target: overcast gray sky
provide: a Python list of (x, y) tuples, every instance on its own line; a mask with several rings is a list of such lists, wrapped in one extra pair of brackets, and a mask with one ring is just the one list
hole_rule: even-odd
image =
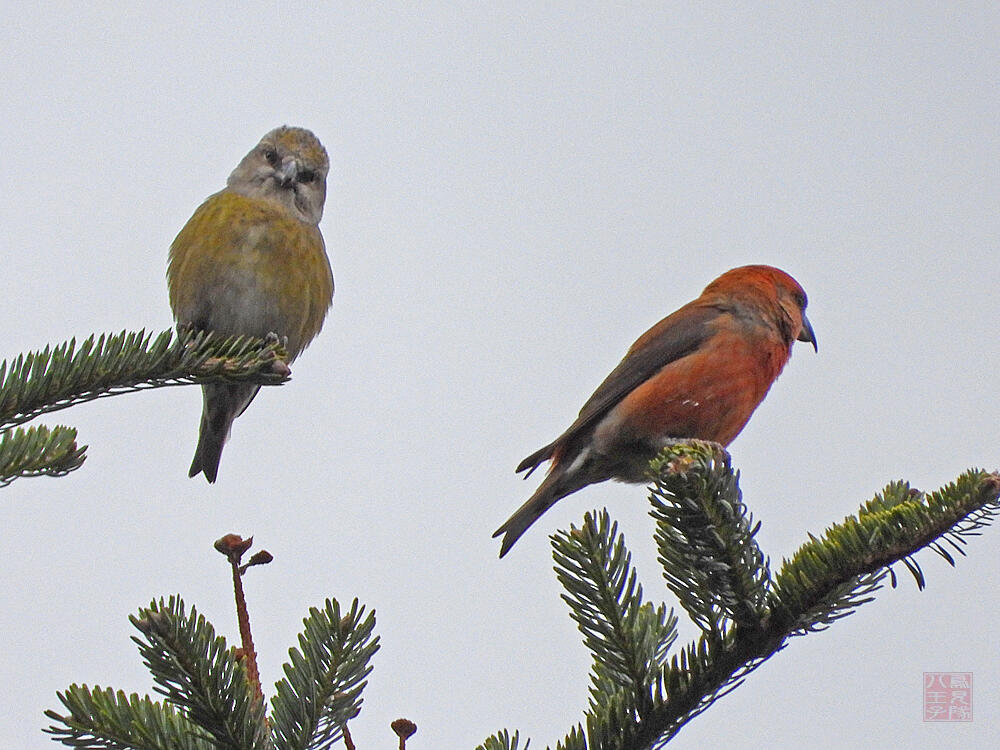
[[(171, 326), (164, 273), (168, 245), (189, 216), (267, 130), (284, 123), (309, 127), (326, 143), (332, 164), (323, 223), (338, 290), (325, 330), (295, 365), (292, 384), (264, 392), (237, 423), (215, 486), (187, 478), (201, 401), (197, 388), (166, 389), (91, 403), (43, 420), (77, 426), (90, 459), (69, 478), (17, 481), (0, 498), (1, 747), (47, 748), (43, 712), (72, 681), (150, 692), (126, 617), (152, 598), (177, 592), (235, 640), (229, 572), (211, 542), (228, 531), (252, 535), (277, 558), (246, 581), (265, 689), (273, 685), (307, 610), (330, 596), (376, 608), (382, 644), (354, 735), (359, 748), (391, 747), (390, 720), (404, 715), (419, 724), (412, 748), (472, 748), (499, 727), (518, 728), (544, 748), (582, 718), (589, 656), (559, 597), (546, 536), (607, 503), (627, 535), (649, 597), (664, 597), (642, 487), (596, 485), (558, 503), (501, 562), (490, 534), (536, 486), (513, 475), (517, 461), (562, 431), (635, 337), (729, 267), (762, 261), (790, 271), (808, 291), (820, 353), (802, 345), (731, 451), (773, 564), (897, 477), (933, 490), (971, 466), (997, 467), (1000, 245), (1000, 10), (995, 3), (678, 4), (493, 4), (487, 9), (456, 4), (156, 3), (31, 4), (11, 1), (0, 29), (2, 80), (0, 358), (96, 332)], [(674, 748), (988, 747), (997, 735), (1000, 529), (989, 529), (953, 570), (931, 553), (921, 554), (929, 587), (920, 594), (909, 578), (825, 633), (794, 640), (741, 687), (681, 731)], [(974, 722), (935, 725), (921, 722), (921, 674), (928, 671), (974, 672)]]

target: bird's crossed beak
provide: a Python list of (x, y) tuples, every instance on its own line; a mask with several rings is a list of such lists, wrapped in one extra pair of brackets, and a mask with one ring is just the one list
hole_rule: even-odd
[(281, 167), (275, 171), (275, 176), (281, 187), (286, 188), (295, 183), (298, 171), (298, 165), (295, 159), (289, 159), (281, 165)]
[(811, 324), (803, 313), (802, 318), (802, 325), (799, 333), (797, 337), (798, 341), (808, 342), (812, 344), (814, 348), (814, 351), (818, 352), (818, 347), (814, 331)]

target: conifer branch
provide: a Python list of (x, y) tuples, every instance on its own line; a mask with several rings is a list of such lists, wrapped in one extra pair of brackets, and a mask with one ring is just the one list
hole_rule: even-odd
[(217, 747), (235, 750), (255, 750), (269, 747), (263, 703), (257, 699), (248, 681), (244, 667), (235, 657), (223, 637), (217, 637), (211, 624), (193, 608), (190, 615), (185, 615), (183, 602), (177, 597), (170, 597), (169, 602), (155, 602), (130, 619), (144, 638), (133, 637), (160, 693), (172, 704), (178, 707), (191, 722), (203, 728)]
[(481, 745), (477, 746), (476, 750), (518, 750), (519, 746), (519, 736), (516, 731), (512, 737), (507, 730), (504, 730), (486, 739)]
[(20, 427), (0, 433), (0, 487), (8, 485), (16, 478), (46, 475), (51, 476), (62, 476), (80, 467), (85, 459), (86, 446), (79, 447), (76, 442), (76, 429), (62, 426), (50, 428), (43, 426), (33, 426), (27, 429)]
[(961, 546), (991, 523), (1000, 511), (1000, 475), (971, 469), (938, 491), (924, 494), (901, 482), (893, 483), (859, 510), (858, 514), (832, 526), (818, 539), (812, 536), (782, 567), (775, 579), (769, 602), (775, 619), (790, 625), (794, 634), (800, 634), (832, 613), (842, 616), (857, 605), (844, 605), (845, 597), (837, 589), (853, 583), (856, 591), (876, 584), (891, 571), (893, 563), (902, 562), (913, 574), (919, 588), (924, 586), (923, 574), (913, 555), (928, 546), (953, 566), (955, 561), (941, 543), (947, 543), (964, 556)]
[[(261, 549), (245, 564), (240, 561), (254, 541), (229, 533), (215, 542), (215, 549), (226, 556), (232, 568), (243, 649), (230, 649), (208, 621), (192, 608), (189, 616), (179, 596), (153, 602), (129, 619), (143, 636), (133, 638), (165, 704), (107, 689), (74, 686), (57, 695), (70, 714), (46, 711), (48, 717), (60, 723), (45, 730), (67, 746), (97, 750), (326, 750), (342, 737), (353, 748), (346, 723), (359, 713), (371, 659), (380, 646), (374, 632), (375, 616), (355, 600), (345, 615), (336, 600), (327, 600), (323, 609), (311, 609), (298, 640), (299, 648), (289, 649), (290, 663), (284, 666), (285, 677), (276, 686), (272, 715), (269, 719), (256, 670), (248, 613), (240, 579), (250, 567), (271, 563), (273, 556)], [(418, 728), (412, 721), (401, 717), (390, 724), (401, 750)]]
[(336, 600), (327, 600), (323, 609), (312, 608), (304, 621), (304, 631), (298, 637), (299, 648), (289, 649), (289, 662), (284, 667), (285, 677), (276, 684), (272, 707), (274, 745), (279, 750), (326, 750), (341, 738), (347, 722), (361, 711), (361, 694), (367, 683), (365, 679), (371, 670), (370, 659), (379, 648), (378, 637), (374, 635), (375, 617), (373, 612), (366, 615), (364, 607), (355, 599), (349, 611), (343, 615)]
[(591, 710), (610, 705), (619, 692), (626, 691), (640, 714), (650, 702), (649, 685), (665, 660), (667, 652), (677, 636), (677, 617), (662, 605), (658, 609), (642, 601), (642, 587), (638, 582), (624, 538), (605, 510), (596, 521), (589, 513), (585, 516), (583, 528), (558, 533), (552, 537), (557, 576), (567, 592), (563, 595), (594, 659), (591, 677)]
[[(718, 699), (740, 685), (746, 676), (785, 645), (790, 637), (824, 629), (871, 599), (887, 576), (895, 582), (892, 565), (902, 562), (922, 587), (925, 579), (914, 555), (927, 546), (954, 566), (953, 552), (964, 554), (963, 547), (1000, 513), (1000, 475), (971, 470), (937, 492), (921, 493), (897, 481), (845, 520), (806, 542), (772, 580), (765, 557), (754, 540), (758, 528), (744, 505), (728, 455), (712, 444), (693, 441), (668, 446), (652, 464), (651, 513), (657, 524), (656, 540), (667, 584), (703, 633), (667, 660), (660, 651), (648, 659), (646, 670), (634, 667), (621, 643), (642, 644), (643, 619), (628, 612), (652, 612), (652, 605), (643, 603), (627, 549), (605, 510), (597, 522), (588, 514), (582, 527), (553, 536), (553, 553), (564, 596), (594, 656), (591, 700), (584, 727), (576, 726), (556, 747), (560, 750), (635, 750), (662, 747), (688, 722)], [(492, 736), (479, 750), (512, 750), (508, 733)], [(644, 674), (645, 685), (634, 684)]]
[(55, 347), (20, 355), (11, 360), (0, 363), (0, 431), (21, 424), (43, 414), (95, 399), (151, 388), (197, 383), (222, 377), (234, 381), (273, 385), (285, 382), (291, 373), (284, 361), (287, 355), (277, 337), (262, 339), (238, 337), (222, 340), (209, 333), (184, 331), (176, 337), (168, 329), (154, 338), (144, 331), (91, 336), (78, 346), (75, 339)]
[(72, 685), (67, 691), (56, 694), (70, 714), (63, 715), (49, 709), (44, 714), (62, 726), (53, 725), (44, 730), (56, 740), (81, 750), (124, 750), (128, 748), (143, 748), (147, 750), (214, 750), (215, 747), (198, 727), (188, 721), (169, 706), (134, 694), (128, 697), (121, 691)]
[[(706, 632), (717, 632), (724, 619), (743, 624), (756, 624), (762, 616), (770, 577), (767, 562), (754, 538), (759, 528), (744, 504), (738, 484), (738, 474), (732, 471), (728, 453), (720, 445), (701, 441), (680, 442), (651, 463), (651, 514), (657, 522), (656, 540), (664, 576), (668, 586), (697, 625)], [(689, 470), (701, 462), (704, 470)]]

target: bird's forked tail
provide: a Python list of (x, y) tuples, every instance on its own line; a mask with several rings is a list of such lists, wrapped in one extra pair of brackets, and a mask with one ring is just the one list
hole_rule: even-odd
[(574, 471), (572, 465), (568, 470), (561, 464), (557, 463), (529, 499), (502, 524), (493, 534), (493, 538), (503, 535), (499, 557), (504, 557), (517, 540), (522, 536), (529, 527), (559, 500), (589, 484), (594, 480), (585, 476), (583, 471)]
[(199, 432), (199, 438), (193, 460), (189, 470), (189, 477), (193, 477), (202, 472), (209, 483), (214, 483), (217, 477), (222, 451), (231, 431), (232, 423), (247, 407), (259, 390), (259, 386), (248, 384), (225, 384), (211, 383), (203, 386), (204, 403)]

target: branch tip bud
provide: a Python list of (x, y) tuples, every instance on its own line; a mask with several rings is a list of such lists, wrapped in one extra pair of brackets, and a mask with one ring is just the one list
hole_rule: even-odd
[(404, 741), (414, 734), (417, 730), (416, 724), (409, 720), (404, 718), (400, 718), (392, 722), (390, 726), (394, 732), (400, 739)]
[(214, 548), (222, 554), (228, 557), (231, 563), (238, 564), (243, 554), (252, 546), (253, 540), (252, 536), (244, 540), (242, 537), (236, 534), (228, 534), (215, 541)]

